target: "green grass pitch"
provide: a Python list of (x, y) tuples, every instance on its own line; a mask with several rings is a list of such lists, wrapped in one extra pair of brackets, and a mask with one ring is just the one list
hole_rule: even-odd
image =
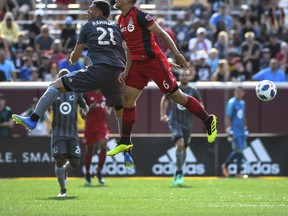
[(70, 178), (67, 185), (68, 198), (56, 198), (59, 190), (56, 178), (51, 178), (47, 179), (41, 178), (0, 179), (1, 190), (0, 197), (0, 216), (17, 215), (34, 216), (47, 215), (82, 215), (121, 215), (143, 215), (147, 216), (158, 215), (222, 215), (259, 215), (263, 216), (270, 215), (276, 216), (283, 215), (288, 215), (288, 178), (259, 178), (237, 179), (230, 178), (226, 179), (222, 178), (198, 178), (186, 177), (184, 186), (180, 187), (173, 187), (171, 178), (139, 178), (135, 177), (127, 178), (109, 178), (105, 178), (106, 184), (103, 186), (98, 185), (96, 179), (93, 179), (93, 185), (89, 187), (84, 186), (84, 180), (79, 178)]

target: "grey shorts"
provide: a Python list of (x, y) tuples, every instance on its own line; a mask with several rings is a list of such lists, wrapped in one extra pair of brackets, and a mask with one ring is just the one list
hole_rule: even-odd
[(78, 138), (58, 137), (52, 137), (51, 140), (51, 152), (53, 157), (55, 157), (61, 155), (65, 155), (67, 159), (68, 158), (81, 158), (81, 151), (80, 147), (79, 140)]
[(93, 65), (80, 70), (72, 72), (62, 77), (62, 81), (64, 86), (67, 91), (73, 91), (77, 93), (83, 93), (94, 90), (99, 89), (103, 94), (107, 100), (108, 105), (112, 107), (118, 106), (122, 105), (122, 99), (124, 88), (123, 84), (118, 81), (118, 76), (123, 70), (123, 68), (116, 67), (109, 65), (101, 64)]
[(176, 124), (171, 124), (170, 123), (169, 128), (172, 134), (172, 138), (175, 143), (177, 143), (175, 142), (181, 138), (185, 139), (184, 140), (184, 143), (185, 147), (189, 146), (191, 139), (191, 135), (192, 129), (186, 129), (182, 127), (180, 126), (182, 125)]

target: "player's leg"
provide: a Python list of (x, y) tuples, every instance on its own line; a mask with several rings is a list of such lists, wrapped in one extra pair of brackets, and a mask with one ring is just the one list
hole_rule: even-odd
[(216, 115), (209, 115), (199, 102), (195, 98), (184, 93), (179, 89), (177, 84), (176, 79), (170, 70), (170, 66), (165, 55), (160, 55), (156, 59), (150, 72), (150, 76), (158, 86), (162, 92), (168, 95), (174, 102), (183, 106), (192, 113), (196, 116), (202, 120), (206, 127), (208, 135), (208, 142), (210, 143), (214, 142), (217, 135), (216, 122)]
[(65, 197), (67, 196), (66, 192), (67, 193), (65, 185), (65, 171), (64, 167), (65, 161), (66, 160), (64, 155), (58, 155), (56, 156), (55, 157), (55, 174), (58, 180), (58, 181), (60, 188), (60, 194), (59, 192), (58, 197)]
[(84, 161), (86, 173), (85, 174), (85, 179), (86, 185), (90, 185), (92, 184), (91, 180), (91, 176), (90, 169), (92, 161), (92, 157), (94, 150), (94, 146), (95, 145), (91, 144), (86, 143), (86, 150), (84, 156)]
[(112, 156), (124, 151), (128, 150), (134, 147), (131, 141), (131, 133), (136, 117), (136, 102), (142, 92), (142, 90), (126, 85), (125, 84), (124, 92), (123, 101), (122, 99), (123, 105), (122, 126), (122, 132), (120, 140), (118, 145), (107, 153), (107, 156)]
[(244, 158), (243, 154), (243, 150), (247, 147), (246, 136), (239, 136), (238, 141), (238, 147), (239, 151), (238, 149), (237, 164), (237, 172), (236, 177), (241, 178), (246, 178), (249, 176), (245, 174), (241, 174), (241, 167), (243, 163)]
[(64, 166), (64, 169), (67, 173), (73, 170), (79, 165), (81, 156), (81, 151), (79, 142), (78, 138), (69, 138), (69, 139), (67, 142), (67, 154), (69, 159)]
[(30, 117), (24, 117), (14, 114), (12, 116), (13, 121), (17, 124), (21, 124), (22, 125), (29, 130), (33, 130), (36, 126), (39, 119), (44, 114), (54, 101), (57, 97), (60, 92), (64, 92), (66, 91), (64, 87), (63, 83), (60, 77), (64, 75), (63, 69), (59, 73), (59, 78), (53, 82), (52, 82), (44, 93), (40, 98), (36, 105), (35, 109), (31, 115)]
[(58, 137), (52, 137), (51, 142), (51, 153), (55, 160), (55, 174), (58, 180), (58, 181), (60, 188), (60, 192), (58, 195), (58, 197), (66, 197), (67, 193), (66, 195), (67, 191), (65, 185), (65, 170), (64, 165), (66, 160), (65, 156), (67, 153), (67, 143), (65, 139)]
[(184, 182), (183, 168), (185, 157), (185, 149), (183, 136), (182, 138), (178, 138), (175, 143), (176, 147), (176, 170), (174, 176), (174, 185), (182, 185)]
[(104, 184), (105, 182), (102, 176), (102, 172), (101, 174), (105, 161), (106, 161), (106, 153), (107, 145), (107, 141), (106, 139), (102, 139), (98, 141), (99, 153), (99, 160), (97, 170), (97, 177), (98, 181), (100, 184)]
[(217, 135), (217, 131), (216, 124), (217, 123), (216, 119), (217, 119), (215, 115), (209, 115), (206, 111), (198, 101), (197, 99), (184, 93), (179, 89), (177, 90), (168, 96), (175, 102), (183, 106), (192, 113), (196, 116), (202, 120), (206, 127), (208, 135), (208, 142), (210, 143), (214, 142)]

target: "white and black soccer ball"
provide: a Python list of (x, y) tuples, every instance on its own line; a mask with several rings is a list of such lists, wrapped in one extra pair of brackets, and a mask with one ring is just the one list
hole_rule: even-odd
[(271, 81), (267, 80), (262, 80), (264, 81), (260, 81), (256, 86), (255, 89), (257, 97), (262, 101), (270, 101), (275, 98), (275, 97), (277, 93), (277, 88), (275, 84)]

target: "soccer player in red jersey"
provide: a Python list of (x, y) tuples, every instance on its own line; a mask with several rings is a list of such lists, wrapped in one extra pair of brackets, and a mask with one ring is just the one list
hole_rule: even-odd
[(99, 184), (105, 184), (104, 180), (102, 177), (101, 172), (106, 159), (106, 150), (107, 142), (109, 139), (109, 130), (107, 124), (107, 117), (111, 112), (111, 108), (107, 108), (106, 99), (103, 95), (100, 90), (96, 90), (85, 93), (85, 98), (86, 102), (89, 107), (89, 111), (86, 118), (85, 125), (85, 130), (83, 142), (86, 146), (86, 150), (84, 160), (86, 170), (86, 174), (85, 179), (87, 185), (91, 185), (91, 181), (90, 168), (92, 160), (92, 156), (95, 149), (95, 144), (98, 144), (99, 152), (99, 160), (97, 170), (97, 176)]
[(136, 118), (136, 102), (144, 88), (151, 79), (157, 84), (161, 91), (167, 95), (174, 102), (183, 106), (203, 121), (206, 127), (208, 135), (208, 142), (213, 143), (217, 135), (216, 122), (216, 115), (209, 115), (201, 105), (195, 98), (184, 93), (179, 89), (176, 80), (171, 71), (167, 58), (159, 48), (154, 39), (153, 33), (161, 37), (164, 42), (174, 55), (177, 63), (173, 66), (186, 68), (190, 65), (179, 51), (170, 36), (154, 20), (148, 13), (141, 10), (135, 6), (136, 0), (116, 0), (115, 8), (122, 10), (118, 21), (123, 37), (128, 47), (127, 56), (127, 63), (125, 71), (119, 74), (119, 81), (125, 82), (124, 95), (122, 101), (123, 105), (122, 128), (121, 138), (117, 146), (106, 154), (112, 156), (123, 151), (128, 151), (134, 147), (130, 138), (133, 125)]

